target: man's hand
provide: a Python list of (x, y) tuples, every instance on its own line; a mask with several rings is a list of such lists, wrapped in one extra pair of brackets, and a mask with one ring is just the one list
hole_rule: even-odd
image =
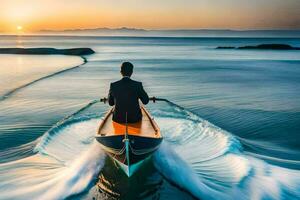
[(102, 99), (101, 97), (100, 102), (106, 103), (108, 99), (105, 97), (103, 98)]
[(152, 101), (154, 102), (152, 103), (155, 103), (157, 98), (156, 97), (152, 97), (148, 99)]

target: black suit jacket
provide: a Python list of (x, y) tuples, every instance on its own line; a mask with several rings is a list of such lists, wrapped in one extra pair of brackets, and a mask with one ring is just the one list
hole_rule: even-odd
[(141, 82), (139, 82), (132, 80), (128, 77), (125, 77), (120, 80), (113, 83), (111, 83), (108, 97), (109, 105), (115, 107), (113, 115), (113, 121), (120, 123), (126, 123), (126, 111), (127, 113), (127, 123), (134, 123), (140, 121), (142, 118), (141, 110), (139, 104), (139, 98), (143, 104), (147, 104), (149, 102), (149, 98), (147, 94), (144, 90)]

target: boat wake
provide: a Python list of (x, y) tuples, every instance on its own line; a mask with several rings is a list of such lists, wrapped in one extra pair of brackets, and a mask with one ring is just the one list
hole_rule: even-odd
[(202, 199), (298, 199), (300, 195), (300, 174), (298, 171), (271, 165), (259, 159), (244, 154), (240, 142), (231, 134), (221, 129), (202, 119), (196, 115), (181, 108), (173, 105), (172, 107), (151, 111), (161, 128), (161, 132), (164, 133), (164, 143), (154, 156), (154, 163), (156, 168), (169, 180), (190, 193), (197, 198)]
[[(236, 137), (193, 114), (175, 105), (163, 103), (158, 103), (153, 106), (149, 106), (149, 110), (155, 118), (164, 137), (164, 141), (160, 148), (154, 155), (152, 159), (155, 167), (166, 179), (199, 199), (297, 199), (300, 195), (300, 175), (298, 171), (271, 165), (261, 160), (243, 153), (242, 145)], [(0, 199), (63, 199), (84, 192), (88, 192), (94, 186), (97, 181), (99, 173), (103, 167), (106, 156), (94, 138), (96, 131), (101, 119), (99, 114), (95, 114), (100, 110), (94, 108), (95, 100), (80, 110), (88, 109), (89, 115), (84, 115), (78, 111), (74, 115), (66, 117), (63, 122), (58, 124), (30, 145), (35, 154), (18, 160), (10, 161), (0, 164)], [(18, 148), (14, 148), (13, 153), (18, 154)], [(25, 148), (20, 146), (19, 153)]]
[(22, 159), (0, 164), (0, 199), (43, 199), (47, 200), (62, 199), (72, 195), (77, 194), (85, 190), (93, 181), (103, 166), (105, 156), (98, 144), (94, 142), (94, 136), (99, 122), (99, 118), (95, 119), (83, 120), (78, 119), (65, 122), (53, 128), (38, 140), (37, 144), (33, 150), (37, 154)]

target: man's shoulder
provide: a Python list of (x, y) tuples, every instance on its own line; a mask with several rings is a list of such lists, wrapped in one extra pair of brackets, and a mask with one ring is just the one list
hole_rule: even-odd
[(111, 86), (113, 87), (119, 85), (123, 84), (122, 83), (122, 79), (119, 80), (114, 82), (111, 82)]
[[(124, 80), (122, 79), (119, 80), (111, 83), (111, 87), (112, 86), (122, 85)], [(130, 79), (128, 80), (131, 84), (136, 85), (142, 85), (142, 82), (141, 82), (134, 80)]]
[(137, 85), (141, 85), (143, 83), (135, 80), (130, 79), (132, 82), (133, 83)]
[(121, 82), (121, 80), (117, 80), (119, 81), (115, 81), (110, 83), (111, 85), (115, 85)]

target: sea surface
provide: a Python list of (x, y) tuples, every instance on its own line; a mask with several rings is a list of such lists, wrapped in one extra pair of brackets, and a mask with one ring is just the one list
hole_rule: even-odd
[[(300, 199), (300, 51), (214, 49), (218, 46), (237, 46), (278, 43), (300, 47), (300, 38), (179, 38), (157, 37), (104, 37), (62, 36), (0, 36), (0, 47), (47, 47), (64, 48), (87, 47), (94, 49), (97, 53), (84, 58), (72, 56), (0, 55), (0, 199), (71, 199), (246, 199)], [(109, 106), (96, 101), (107, 94), (110, 82), (120, 79), (120, 64), (124, 61), (131, 61), (135, 67), (132, 79), (141, 81), (149, 95), (168, 99), (173, 103), (159, 102), (146, 105), (160, 127), (164, 140), (160, 148), (135, 176), (129, 179), (100, 148), (94, 138), (97, 128)]]

